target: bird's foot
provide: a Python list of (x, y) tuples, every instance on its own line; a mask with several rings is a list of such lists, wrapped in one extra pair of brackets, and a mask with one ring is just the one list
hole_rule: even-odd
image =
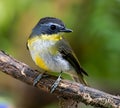
[(52, 86), (51, 89), (50, 93), (53, 93), (55, 89), (56, 89), (59, 84), (61, 80), (61, 77), (62, 71), (59, 76)]
[[(35, 85), (40, 81), (43, 76), (44, 73), (39, 74), (34, 80), (33, 85), (33, 86), (37, 86)], [(44, 77), (48, 76), (49, 75), (44, 75)]]

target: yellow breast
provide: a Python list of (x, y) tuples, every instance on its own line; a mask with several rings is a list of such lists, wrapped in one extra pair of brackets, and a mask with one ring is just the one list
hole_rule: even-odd
[(44, 40), (57, 41), (61, 40), (62, 38), (63, 37), (59, 35), (61, 34), (54, 34), (50, 35), (44, 34), (45, 35), (35, 36), (32, 38), (28, 39), (28, 44), (32, 44), (33, 42), (40, 39)]
[(49, 71), (49, 69), (45, 63), (45, 61), (38, 55), (36, 55), (35, 60), (36, 65), (37, 65), (41, 68), (47, 71)]
[[(56, 34), (52, 35), (46, 35), (36, 36), (29, 39), (28, 40), (28, 47), (30, 51), (33, 61), (34, 59), (35, 64), (39, 66), (41, 68), (47, 71), (50, 71), (49, 66), (47, 66), (45, 59), (47, 58), (41, 58), (41, 52), (43, 55), (43, 51), (45, 48), (45, 44), (46, 41), (51, 41), (55, 42), (61, 40), (62, 38), (60, 35)], [(52, 47), (52, 48), (47, 49), (52, 55), (56, 54), (56, 48)], [(45, 41), (41, 41), (43, 42), (45, 43), (42, 43), (40, 45), (40, 41), (38, 43), (38, 40), (47, 40)]]

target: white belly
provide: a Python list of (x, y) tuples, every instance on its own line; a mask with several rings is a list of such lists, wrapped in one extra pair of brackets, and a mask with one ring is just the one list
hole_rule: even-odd
[(43, 60), (49, 69), (54, 72), (61, 72), (61, 71), (65, 72), (69, 71), (71, 67), (69, 63), (65, 60), (62, 58), (62, 56), (59, 52), (55, 54), (52, 54), (50, 50), (51, 47), (55, 45), (56, 41), (41, 40), (37, 40), (35, 41), (31, 44), (28, 45), (30, 52), (31, 55), (33, 60), (35, 61), (35, 59), (36, 55), (40, 54), (39, 55)]

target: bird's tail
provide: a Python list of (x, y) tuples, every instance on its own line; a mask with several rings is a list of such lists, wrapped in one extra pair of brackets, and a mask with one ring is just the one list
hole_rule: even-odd
[(83, 75), (79, 74), (76, 75), (78, 76), (72, 76), (75, 81), (76, 82), (80, 83), (86, 86), (88, 86), (87, 82), (86, 81), (83, 77)]

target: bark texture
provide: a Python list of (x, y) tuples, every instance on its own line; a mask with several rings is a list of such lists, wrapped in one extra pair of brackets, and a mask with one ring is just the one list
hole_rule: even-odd
[[(84, 104), (98, 107), (105, 108), (120, 108), (120, 98), (119, 96), (115, 96), (101, 91), (90, 87), (88, 87), (78, 83), (69, 81), (67, 80), (61, 80), (60, 84), (58, 86), (55, 90), (53, 94), (56, 94), (59, 98), (67, 101), (72, 100), (75, 102), (83, 102)], [(39, 72), (33, 69), (24, 63), (21, 62), (6, 54), (5, 52), (1, 51), (0, 52), (0, 71), (1, 71), (19, 80), (32, 86), (33, 84), (34, 79), (39, 75)], [(37, 88), (42, 89), (49, 92), (51, 89), (52, 84), (55, 82), (56, 78), (57, 77), (52, 76), (48, 76), (46, 77), (41, 79), (36, 86)], [(71, 103), (68, 107), (72, 106)]]

